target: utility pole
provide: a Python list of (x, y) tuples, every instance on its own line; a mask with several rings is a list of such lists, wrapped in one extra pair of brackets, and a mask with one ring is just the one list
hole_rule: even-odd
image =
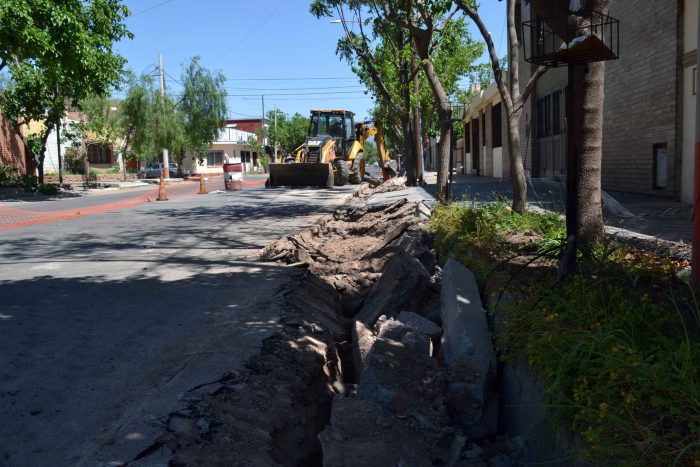
[(277, 153), (277, 112), (278, 110), (275, 106), (274, 117), (274, 122), (275, 138), (273, 152), (274, 150), (273, 161), (274, 162), (278, 162), (276, 161)]
[[(161, 104), (164, 108), (165, 94), (165, 86), (164, 71), (162, 55), (160, 53), (158, 54), (159, 60), (159, 72), (160, 84), (161, 100)], [(169, 156), (167, 147), (162, 149), (163, 169), (163, 178), (169, 178)]]
[[(692, 284), (696, 286), (700, 284), (700, 213), (697, 211), (700, 206), (700, 92), (696, 91), (696, 99), (695, 144), (694, 190), (693, 217), (693, 236), (692, 259)], [(700, 64), (700, 31), (698, 31), (697, 44), (697, 63)], [(698, 10), (698, 21), (700, 21), (700, 7)], [(696, 84), (698, 79), (695, 79)]]
[(63, 179), (62, 160), (61, 155), (60, 132), (60, 123), (56, 123), (56, 135), (57, 145), (58, 153), (57, 151), (58, 156), (59, 180), (59, 184), (63, 186)]

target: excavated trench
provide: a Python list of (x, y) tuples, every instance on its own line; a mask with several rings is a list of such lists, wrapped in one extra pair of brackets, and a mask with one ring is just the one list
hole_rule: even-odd
[[(165, 435), (142, 459), (147, 460), (155, 451), (166, 452), (171, 466), (205, 465), (286, 466), (357, 465), (452, 465), (467, 452), (473, 452), (475, 462), (482, 450), (467, 451), (471, 443), (452, 422), (454, 406), (446, 388), (454, 382), (454, 375), (438, 364), (440, 323), (439, 268), (417, 205), (402, 200), (389, 205), (368, 207), (363, 198), (378, 190), (363, 188), (357, 197), (313, 228), (279, 240), (263, 249), (261, 259), (285, 264), (293, 271), (291, 280), (278, 291), (272, 302), (280, 308), (282, 330), (263, 341), (261, 352), (249, 360), (242, 371), (230, 373), (214, 383), (193, 392), (187, 408), (168, 416)], [(382, 192), (402, 188), (399, 182), (380, 185)], [(375, 352), (372, 365), (366, 364), (369, 347)]]

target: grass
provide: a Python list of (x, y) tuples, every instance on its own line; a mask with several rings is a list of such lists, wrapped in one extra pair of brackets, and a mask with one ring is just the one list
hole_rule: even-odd
[(582, 436), (585, 446), (579, 454), (597, 465), (700, 465), (700, 309), (694, 292), (675, 276), (678, 271), (688, 266), (688, 262), (638, 250), (611, 239), (582, 256), (580, 272), (564, 282), (556, 281), (556, 246), (560, 245), (565, 231), (562, 219), (558, 215), (529, 212), (522, 216), (512, 213), (503, 202), (482, 206), (456, 204), (437, 207), (430, 224), (441, 258), (454, 257), (471, 267), (481, 281), (488, 302), (488, 291), (499, 291), (508, 285), (510, 300), (490, 304), (491, 311), (504, 312), (506, 332), (496, 338), (502, 359), (525, 358), (545, 382), (545, 395), (555, 421)]

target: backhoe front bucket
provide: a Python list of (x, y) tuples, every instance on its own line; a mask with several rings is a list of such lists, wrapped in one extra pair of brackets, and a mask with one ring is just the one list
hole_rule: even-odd
[(287, 186), (296, 187), (303, 187), (308, 186), (333, 188), (333, 173), (331, 164), (327, 163), (271, 163), (269, 166), (269, 187)]

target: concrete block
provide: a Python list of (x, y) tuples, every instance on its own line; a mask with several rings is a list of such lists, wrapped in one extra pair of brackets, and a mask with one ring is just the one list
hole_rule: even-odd
[(430, 276), (420, 262), (403, 251), (399, 250), (386, 266), (380, 278), (374, 285), (361, 309), (356, 316), (356, 318), (371, 327), (380, 315), (395, 316), (401, 311), (405, 310), (412, 311), (417, 310), (427, 293), (430, 282)]
[(441, 291), (441, 313), (443, 324), (442, 349), (445, 360), (448, 366), (457, 366), (464, 357), (468, 357), (470, 364), (477, 364), (476, 368), (486, 374), (495, 372), (497, 363), (485, 314), (480, 298), (477, 284), (473, 273), (459, 262), (449, 259), (444, 267)]
[(441, 341), (441, 349), (445, 362), (453, 371), (455, 378), (449, 386), (449, 400), (453, 415), (467, 425), (480, 423), (486, 409), (487, 395), (495, 378), (497, 363), (485, 315), (474, 276), (466, 267), (454, 260), (448, 260), (443, 271), (441, 294), (441, 312), (443, 324), (443, 333)]
[(355, 321), (352, 330), (352, 343), (353, 367), (355, 378), (359, 379), (368, 355), (374, 345), (376, 338), (370, 329), (363, 323), (359, 321)]
[(432, 339), (439, 338), (442, 333), (442, 329), (438, 325), (414, 312), (404, 311), (398, 315), (398, 321), (412, 326)]
[(397, 248), (402, 250), (411, 256), (419, 260), (424, 267), (428, 272), (432, 272), (437, 263), (435, 254), (431, 248), (432, 244), (432, 238), (429, 232), (419, 226), (412, 225), (400, 236), (396, 244)]

